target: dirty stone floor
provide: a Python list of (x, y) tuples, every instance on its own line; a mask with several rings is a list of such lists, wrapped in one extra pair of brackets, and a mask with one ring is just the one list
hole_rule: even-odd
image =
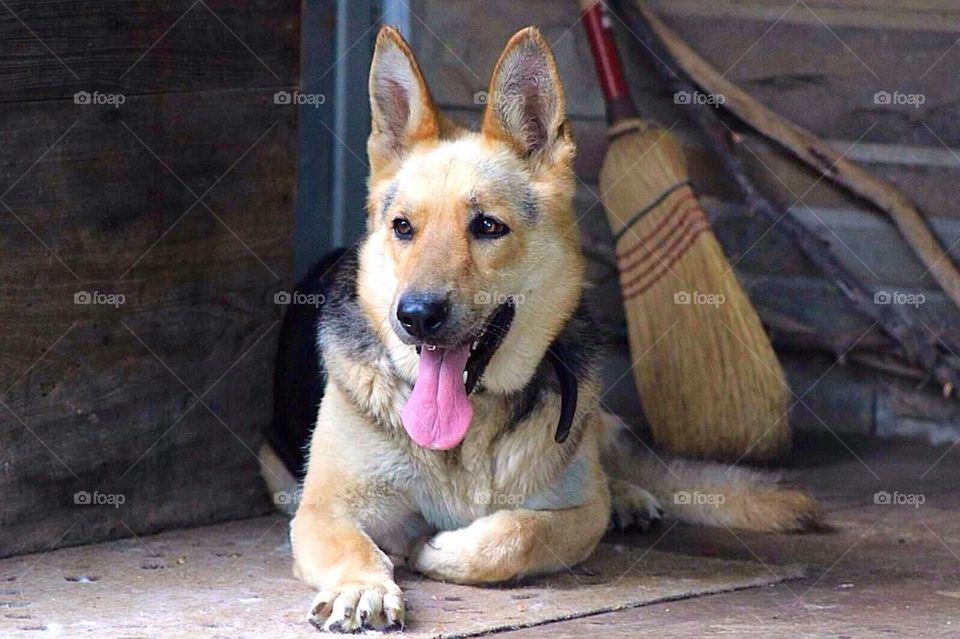
[[(414, 637), (491, 635), (559, 639), (589, 636), (618, 637), (959, 637), (960, 625), (960, 448), (934, 447), (915, 442), (873, 440), (844, 444), (826, 439), (799, 450), (786, 474), (794, 482), (811, 487), (827, 508), (833, 531), (793, 537), (687, 526), (668, 521), (650, 534), (611, 534), (591, 562), (560, 575), (501, 588), (472, 588), (442, 584), (405, 574), (400, 576), (410, 607), (406, 636)], [(290, 576), (285, 518), (276, 516), (15, 558), (0, 561), (0, 637), (314, 637), (319, 634), (302, 620), (311, 592)]]

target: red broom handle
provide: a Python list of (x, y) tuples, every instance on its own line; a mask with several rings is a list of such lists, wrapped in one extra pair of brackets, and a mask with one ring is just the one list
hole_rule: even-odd
[(580, 4), (583, 11), (583, 21), (596, 69), (599, 82), (606, 102), (608, 123), (613, 124), (624, 119), (638, 117), (638, 112), (630, 97), (617, 50), (614, 41), (611, 17), (602, 1), (592, 0), (581, 0)]

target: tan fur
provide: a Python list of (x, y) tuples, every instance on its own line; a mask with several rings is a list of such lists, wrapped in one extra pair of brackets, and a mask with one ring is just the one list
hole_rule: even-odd
[[(368, 147), (371, 162), (367, 238), (359, 254), (358, 303), (384, 349), (382, 367), (358, 362), (350, 351), (324, 348), (324, 363), (329, 376), (310, 445), (308, 469), (291, 533), (296, 575), (320, 591), (310, 609), (310, 620), (326, 629), (345, 631), (403, 623), (403, 599), (392, 575), (396, 559), (431, 577), (463, 583), (489, 583), (553, 571), (579, 563), (591, 554), (610, 521), (611, 495), (599, 455), (607, 427), (598, 405), (599, 381), (595, 373), (580, 381), (580, 398), (569, 439), (561, 446), (554, 441), (560, 397), (550, 393), (519, 429), (506, 429), (512, 408), (508, 394), (524, 388), (580, 301), (584, 271), (572, 205), (574, 147), (563, 116), (563, 94), (550, 50), (536, 29), (525, 29), (511, 39), (498, 62), (489, 90), (491, 97), (479, 134), (454, 126), (438, 113), (408, 47), (394, 30), (385, 27), (379, 35), (370, 78), (373, 124)], [(413, 346), (404, 343), (391, 323), (398, 294), (412, 285), (448, 286), (467, 326), (482, 322), (486, 306), (474, 302), (482, 294), (520, 298), (512, 326), (483, 374), (485, 392), (471, 396), (474, 417), (463, 441), (452, 451), (420, 449), (405, 433), (399, 416), (419, 362)], [(642, 489), (615, 484), (615, 510), (647, 524), (660, 515), (654, 497)], [(469, 211), (478, 202), (506, 223), (512, 232), (494, 242), (470, 241), (465, 232)], [(517, 77), (535, 74), (543, 127), (530, 126), (530, 105), (518, 107)], [(390, 221), (401, 214), (418, 232), (403, 245), (394, 236)], [(539, 205), (534, 213), (524, 208), (531, 192)], [(536, 224), (523, 216), (536, 214)]]
[(273, 501), (278, 510), (290, 516), (294, 515), (300, 489), (297, 480), (289, 471), (269, 443), (264, 443), (258, 452), (261, 474), (266, 484)]
[[(818, 502), (804, 490), (780, 486), (778, 475), (727, 464), (678, 459), (661, 452), (655, 453), (641, 443), (614, 416), (604, 415), (606, 433), (601, 447), (603, 466), (608, 475), (649, 489), (666, 513), (676, 519), (690, 523), (766, 532), (800, 532), (826, 528)], [(703, 498), (698, 504), (697, 494)]]

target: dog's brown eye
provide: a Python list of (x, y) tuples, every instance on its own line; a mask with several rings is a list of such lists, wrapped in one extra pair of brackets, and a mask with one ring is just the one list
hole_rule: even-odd
[(490, 216), (483, 215), (475, 218), (471, 224), (471, 231), (476, 238), (481, 239), (489, 239), (501, 237), (505, 235), (509, 232), (509, 228), (503, 223)]
[(409, 239), (413, 233), (413, 229), (410, 223), (405, 218), (397, 218), (393, 220), (392, 226), (396, 236), (402, 239)]

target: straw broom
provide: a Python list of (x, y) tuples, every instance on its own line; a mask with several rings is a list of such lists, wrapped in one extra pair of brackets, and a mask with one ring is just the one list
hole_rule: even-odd
[(783, 372), (759, 319), (728, 263), (690, 186), (685, 159), (675, 138), (662, 128), (639, 118), (623, 78), (608, 16), (598, 0), (580, 0), (584, 22), (607, 106), (609, 146), (599, 176), (602, 198), (613, 234), (632, 357), (638, 360), (632, 371), (655, 442), (675, 453), (705, 458), (769, 460), (788, 450), (787, 388)]

